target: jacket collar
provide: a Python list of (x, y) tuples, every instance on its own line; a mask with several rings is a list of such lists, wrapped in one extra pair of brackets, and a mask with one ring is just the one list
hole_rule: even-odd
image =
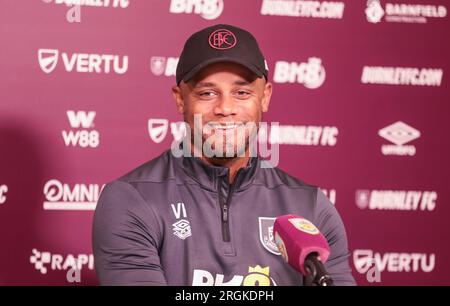
[[(198, 157), (187, 157), (183, 156), (178, 158), (185, 174), (187, 175), (201, 185), (201, 186), (216, 192), (219, 186), (229, 182), (229, 170), (227, 167), (211, 165), (207, 163)], [(246, 166), (238, 170), (234, 181), (232, 184), (235, 191), (244, 190), (250, 185), (254, 178), (261, 162), (259, 157), (251, 157)]]

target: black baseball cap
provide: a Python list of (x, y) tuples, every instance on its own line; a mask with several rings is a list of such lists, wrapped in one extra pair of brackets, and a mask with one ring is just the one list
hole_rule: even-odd
[(209, 65), (220, 62), (230, 62), (239, 64), (247, 68), (259, 77), (264, 77), (268, 80), (268, 66), (255, 38), (251, 33), (243, 29), (234, 26), (223, 24), (219, 24), (202, 29), (190, 36), (186, 41), (179, 59), (176, 71), (176, 82), (178, 86), (181, 81), (188, 81), (204, 68)]

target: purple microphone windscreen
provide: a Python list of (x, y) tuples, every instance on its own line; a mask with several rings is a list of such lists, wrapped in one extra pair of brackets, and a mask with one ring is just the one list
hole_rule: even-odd
[(300, 216), (292, 215), (286, 215), (276, 218), (273, 231), (275, 242), (284, 260), (290, 264), (295, 269), (305, 275), (309, 274), (305, 269), (304, 263), (308, 255), (312, 253), (317, 253), (322, 263), (325, 263), (329, 256), (330, 250), (327, 241), (314, 224)]

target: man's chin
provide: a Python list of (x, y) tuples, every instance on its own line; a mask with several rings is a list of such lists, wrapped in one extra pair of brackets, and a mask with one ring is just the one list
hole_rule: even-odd
[(236, 145), (228, 147), (223, 147), (219, 149), (216, 149), (214, 145), (212, 148), (203, 148), (203, 152), (205, 156), (205, 157), (217, 159), (232, 159), (240, 157), (245, 157), (246, 155), (246, 147), (245, 145), (239, 146), (239, 147)]

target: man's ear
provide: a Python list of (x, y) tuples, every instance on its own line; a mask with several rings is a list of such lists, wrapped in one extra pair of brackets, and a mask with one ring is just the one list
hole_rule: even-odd
[(265, 84), (263, 96), (261, 103), (262, 108), (262, 112), (266, 112), (268, 111), (272, 93), (273, 89), (272, 83), (268, 82)]
[(184, 114), (184, 102), (183, 97), (181, 92), (181, 88), (178, 86), (173, 86), (172, 89), (172, 95), (175, 101), (177, 109), (180, 114)]

